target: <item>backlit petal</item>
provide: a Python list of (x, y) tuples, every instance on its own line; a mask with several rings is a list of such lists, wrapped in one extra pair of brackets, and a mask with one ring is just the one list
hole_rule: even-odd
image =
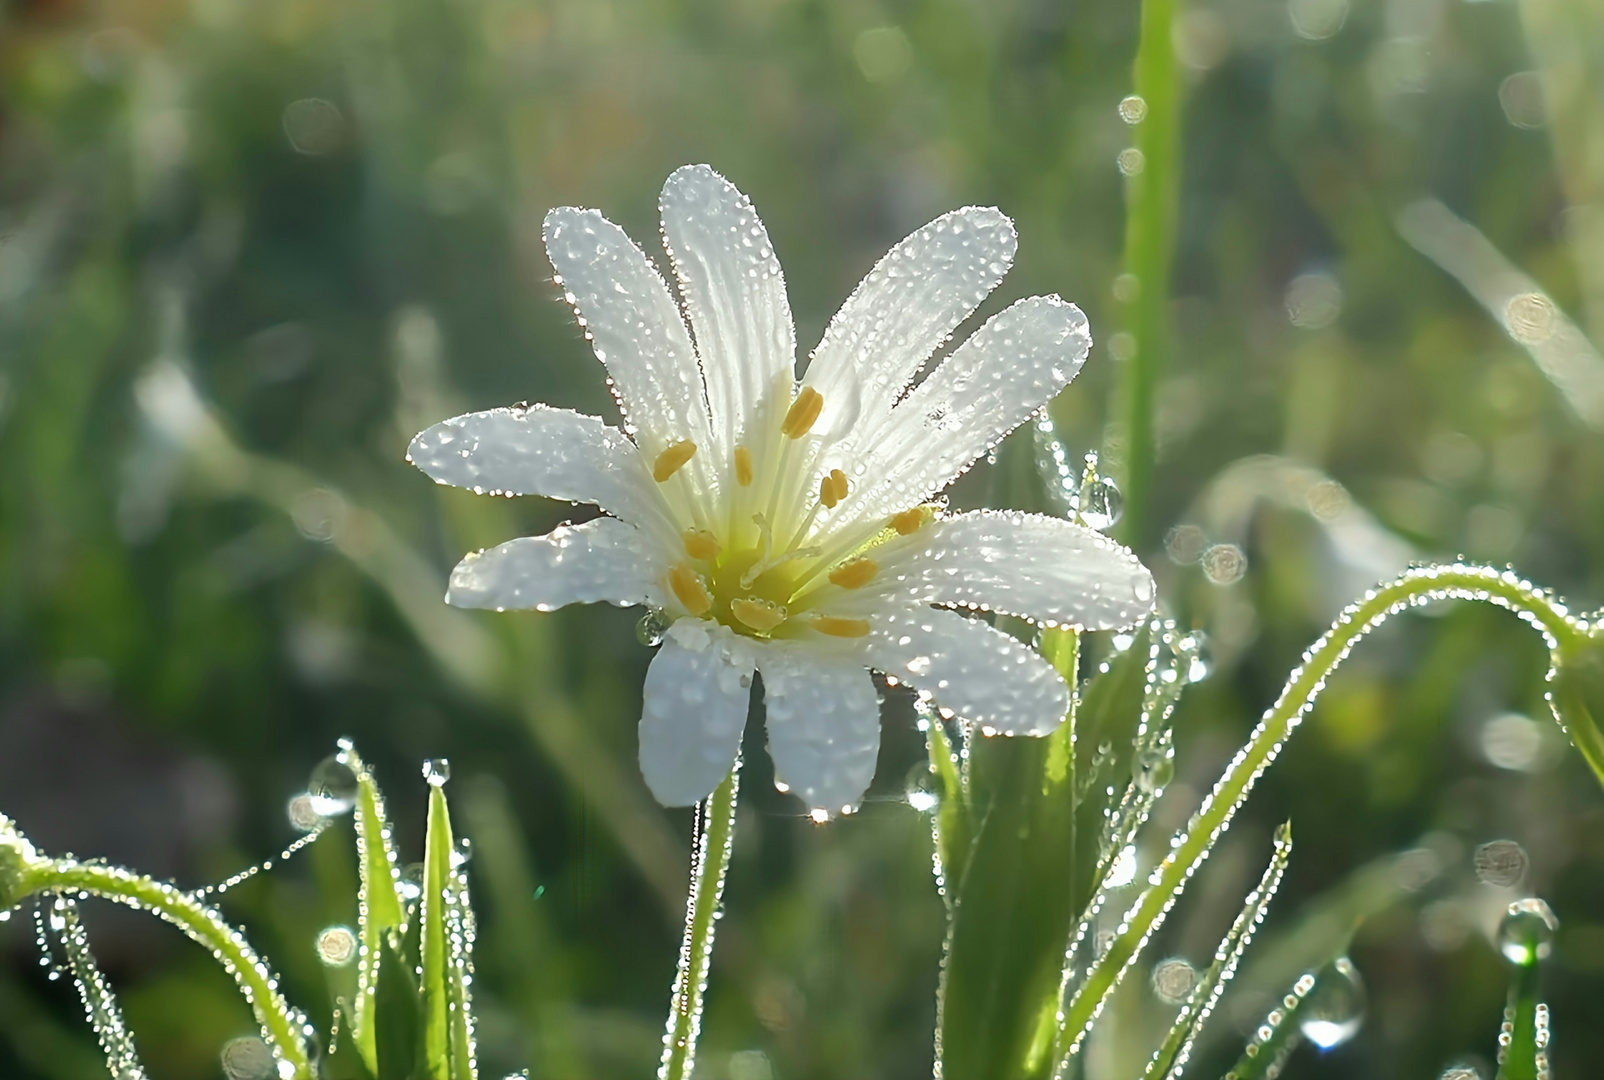
[(604, 516), (576, 526), (560, 526), (544, 536), (520, 538), (465, 557), (452, 572), (447, 600), (453, 606), (472, 608), (553, 610), (568, 604), (604, 601), (620, 605), (650, 604), (661, 608), (665, 600), (657, 551), (632, 525)]
[(1044, 735), (1056, 729), (1068, 712), (1069, 688), (1045, 659), (1019, 641), (981, 622), (951, 612), (925, 608), (881, 611), (866, 642), (866, 655), (874, 667), (933, 696), (939, 706), (988, 731), (1003, 734)]
[(879, 699), (873, 680), (861, 662), (818, 654), (812, 650), (779, 644), (762, 649), (758, 661), (763, 680), (768, 742), (778, 778), (811, 808), (833, 814), (857, 805), (874, 774), (880, 739)]
[(697, 620), (676, 621), (648, 669), (643, 691), (643, 711), (639, 731), (640, 764), (645, 781), (661, 805), (690, 806), (709, 796), (731, 769), (737, 756), (748, 711), (753, 670), (750, 647), (736, 641), (727, 629)]
[(643, 527), (657, 527), (665, 521), (655, 486), (637, 450), (624, 433), (593, 417), (540, 404), (466, 414), (437, 424), (413, 438), (406, 458), (438, 482), (483, 493), (533, 495), (597, 505), (615, 516)]
[(1100, 533), (1062, 519), (1009, 511), (982, 510), (937, 520), (912, 535), (889, 542), (873, 551), (880, 568), (875, 580), (858, 592), (846, 592), (831, 607), (849, 611), (887, 599), (900, 603), (932, 603), (981, 609), (1094, 631), (1134, 626), (1152, 612), (1155, 595), (1154, 578), (1130, 550)]

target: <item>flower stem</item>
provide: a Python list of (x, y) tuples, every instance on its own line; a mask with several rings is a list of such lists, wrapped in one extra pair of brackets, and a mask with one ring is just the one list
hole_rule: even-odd
[(1153, 416), (1155, 390), (1167, 357), (1169, 280), (1176, 233), (1179, 184), (1178, 143), (1180, 92), (1171, 33), (1175, 0), (1142, 0), (1140, 36), (1133, 74), (1134, 94), (1145, 102), (1145, 115), (1134, 127), (1134, 147), (1140, 154), (1140, 166), (1128, 179), (1124, 267), (1137, 287), (1123, 322), (1136, 347), (1122, 367), (1120, 397), (1124, 413), (1125, 508), (1121, 534), (1129, 544), (1144, 542), (1145, 514), (1155, 455)]
[(151, 913), (179, 927), (189, 938), (207, 949), (230, 974), (253, 1009), (263, 1035), (279, 1060), (291, 1066), (293, 1080), (312, 1080), (312, 1070), (303, 1038), (306, 1020), (292, 1009), (279, 991), (277, 978), (248, 944), (242, 933), (227, 923), (217, 910), (170, 884), (117, 867), (73, 859), (38, 859), (27, 863), (15, 899), (38, 893), (88, 894)]
[(672, 1004), (665, 1031), (663, 1056), (658, 1074), (660, 1080), (687, 1080), (693, 1071), (705, 989), (715, 935), (717, 917), (732, 850), (740, 760), (710, 797), (697, 807), (685, 928), (674, 985)]
[(1345, 610), (1328, 632), (1306, 653), (1303, 665), (1293, 672), (1275, 705), (1266, 714), (1151, 878), (1148, 886), (1121, 921), (1122, 928), (1065, 1004), (1060, 1025), (1060, 1076), (1104, 1002), (1226, 828), (1264, 770), (1270, 765), (1323, 689), (1329, 676), (1362, 637), (1395, 613), (1436, 600), (1463, 599), (1489, 602), (1513, 611), (1543, 634), (1550, 648), (1581, 637), (1584, 633), (1560, 603), (1510, 572), (1481, 567), (1454, 565), (1413, 569), (1374, 590)]

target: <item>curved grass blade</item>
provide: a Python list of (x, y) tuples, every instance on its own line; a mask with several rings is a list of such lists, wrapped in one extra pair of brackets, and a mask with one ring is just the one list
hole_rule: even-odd
[(1344, 955), (1332, 960), (1319, 970), (1302, 975), (1256, 1031), (1235, 1067), (1225, 1075), (1225, 1080), (1272, 1080), (1281, 1074), (1287, 1059), (1306, 1037), (1323, 1049), (1330, 1049), (1352, 1037), (1362, 1022), (1364, 999), (1363, 983), (1351, 961)]
[(89, 1022), (105, 1055), (106, 1066), (113, 1080), (146, 1080), (147, 1074), (140, 1062), (132, 1034), (125, 1022), (113, 991), (101, 972), (91, 952), (87, 935), (81, 923), (76, 902), (59, 896), (52, 901), (48, 924), (66, 958)]
[(338, 759), (352, 770), (357, 779), (357, 796), (354, 812), (360, 880), (358, 899), (358, 934), (360, 943), (357, 994), (351, 1017), (351, 1039), (370, 1073), (378, 1074), (379, 1066), (374, 1018), (382, 947), (390, 930), (400, 931), (405, 924), (404, 906), (398, 890), (399, 869), (383, 799), (374, 778), (349, 741), (340, 740)]
[(1292, 849), (1290, 821), (1277, 829), (1274, 854), (1257, 887), (1247, 895), (1243, 909), (1217, 948), (1214, 960), (1181, 1009), (1173, 1026), (1143, 1074), (1143, 1080), (1178, 1080), (1188, 1062), (1199, 1035), (1216, 1006), (1226, 986), (1234, 976), (1241, 958), (1263, 918), (1284, 874)]
[(443, 786), (449, 773), (443, 762), (430, 762), (424, 772), (430, 784), (422, 888), (419, 911), (421, 968), (419, 992), (423, 1018), (423, 1050), (426, 1075), (432, 1080), (474, 1080), (473, 1043), (465, 978), (467, 942), (472, 933), (471, 918), (462, 911), (464, 901), (457, 852)]
[(378, 962), (375, 966), (375, 1006), (371, 1014), (373, 1035), (376, 1049), (376, 1065), (373, 1071), (377, 1080), (413, 1080), (426, 1074), (420, 1071), (423, 1053), (421, 1004), (413, 966), (408, 962), (400, 933), (391, 928), (380, 940), (377, 950)]

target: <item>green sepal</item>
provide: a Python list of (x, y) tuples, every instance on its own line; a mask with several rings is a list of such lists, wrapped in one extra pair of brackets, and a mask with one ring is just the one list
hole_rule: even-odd
[(1551, 662), (1549, 703), (1557, 720), (1591, 768), (1600, 784), (1604, 786), (1604, 636), (1577, 632), (1559, 643), (1553, 651)]
[(422, 1067), (423, 1049), (422, 1031), (423, 1025), (422, 1005), (412, 966), (405, 958), (401, 935), (392, 929), (380, 941), (372, 1019), (376, 1050), (375, 1080), (422, 1080), (429, 1075)]

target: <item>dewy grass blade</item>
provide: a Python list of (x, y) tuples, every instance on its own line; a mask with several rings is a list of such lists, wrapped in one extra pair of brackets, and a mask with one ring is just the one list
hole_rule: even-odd
[(139, 1060), (133, 1037), (125, 1022), (112, 988), (101, 972), (90, 950), (88, 939), (80, 920), (76, 901), (58, 896), (52, 903), (49, 921), (65, 955), (89, 1022), (106, 1057), (107, 1068), (113, 1080), (146, 1080), (147, 1074)]
[(1149, 877), (1149, 885), (1126, 913), (1113, 940), (1064, 1003), (1059, 1028), (1059, 1075), (1063, 1074), (1109, 996), (1168, 913), (1264, 770), (1274, 761), (1288, 737), (1306, 715), (1330, 675), (1362, 637), (1392, 615), (1435, 600), (1460, 599), (1488, 602), (1509, 609), (1542, 632), (1551, 650), (1588, 632), (1560, 604), (1512, 572), (1456, 564), (1414, 569), (1372, 591), (1344, 611), (1335, 624), (1305, 655), (1303, 665), (1294, 671), (1276, 704), (1267, 712), (1191, 822), (1188, 830), (1172, 839), (1171, 851)]
[(1497, 942), (1511, 969), (1511, 986), (1499, 1037), (1497, 1080), (1549, 1080), (1550, 1072), (1547, 1050), (1549, 1039), (1548, 1006), (1539, 999), (1540, 964), (1550, 953), (1559, 922), (1543, 900), (1529, 898), (1511, 904), (1499, 925)]
[(1234, 976), (1241, 958), (1263, 918), (1284, 874), (1292, 849), (1291, 831), (1289, 821), (1278, 829), (1272, 859), (1257, 887), (1247, 895), (1243, 909), (1217, 948), (1213, 962), (1182, 1007), (1169, 1033), (1144, 1072), (1142, 1080), (1178, 1080), (1189, 1060), (1197, 1039), (1228, 984)]
[(419, 911), (421, 923), (421, 972), (420, 995), (423, 1007), (423, 1040), (425, 1064), (431, 1080), (457, 1080), (457, 1072), (452, 1068), (451, 1035), (452, 995), (449, 986), (453, 959), (447, 917), (455, 875), (453, 864), (454, 842), (444, 790), (446, 771), (433, 761), (425, 770), (430, 784), (422, 888)]
[(733, 843), (740, 763), (738, 758), (734, 768), (709, 798), (697, 807), (692, 869), (684, 935), (673, 989), (671, 1009), (666, 1025), (659, 1080), (686, 1080), (692, 1075), (719, 908)]
[(373, 776), (349, 742), (341, 740), (338, 759), (352, 770), (359, 782), (354, 813), (360, 881), (358, 897), (358, 934), (360, 943), (357, 998), (351, 1015), (351, 1037), (370, 1073), (378, 1070), (374, 1014), (376, 1006), (377, 973), (386, 933), (403, 928), (404, 908), (398, 892), (399, 870), (383, 799)]

